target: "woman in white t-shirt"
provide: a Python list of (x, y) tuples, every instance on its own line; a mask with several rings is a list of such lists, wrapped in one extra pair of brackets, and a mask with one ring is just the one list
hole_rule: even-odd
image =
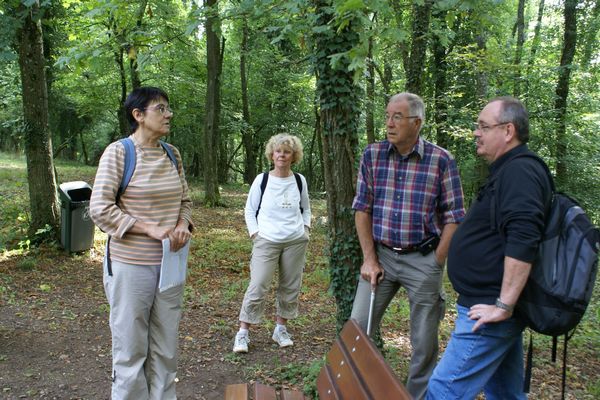
[(248, 352), (249, 334), (250, 326), (261, 322), (264, 312), (264, 300), (277, 270), (279, 279), (276, 297), (276, 317), (277, 323), (272, 338), (281, 348), (294, 345), (286, 328), (286, 321), (298, 316), (298, 301), (302, 280), (302, 275), (306, 259), (306, 250), (309, 239), (311, 215), (307, 185), (304, 176), (292, 172), (291, 167), (302, 159), (303, 152), (302, 143), (295, 135), (279, 134), (270, 138), (266, 146), (265, 155), (274, 167), (270, 172), (258, 174), (250, 189), (245, 208), (245, 218), (249, 234), (253, 242), (253, 247), (250, 268), (250, 282), (244, 297), (239, 316), (241, 330), (236, 334), (233, 352)]

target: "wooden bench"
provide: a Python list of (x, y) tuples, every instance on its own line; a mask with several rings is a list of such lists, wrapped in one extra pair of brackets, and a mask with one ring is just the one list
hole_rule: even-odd
[[(317, 380), (317, 388), (320, 400), (378, 400), (382, 399), (411, 400), (410, 396), (396, 376), (372, 341), (354, 320), (348, 320), (344, 326), (338, 337), (327, 355), (326, 364), (321, 370)], [(277, 394), (274, 388), (256, 382), (254, 385), (244, 384), (227, 385), (225, 395), (225, 400), (277, 400)], [(300, 400), (305, 398), (301, 392), (297, 391), (282, 390), (279, 396), (279, 400)]]
[(399, 381), (374, 344), (354, 320), (349, 320), (344, 326), (339, 336), (334, 343), (327, 356), (326, 364), (321, 370), (317, 380), (317, 388), (320, 400), (376, 400), (380, 399), (411, 400), (410, 396), (404, 387)]
[(257, 383), (249, 384), (244, 383), (240, 384), (233, 384), (226, 386), (225, 395), (225, 400), (306, 400), (302, 392), (294, 390), (282, 389), (278, 396), (276, 391), (273, 387), (256, 382)]

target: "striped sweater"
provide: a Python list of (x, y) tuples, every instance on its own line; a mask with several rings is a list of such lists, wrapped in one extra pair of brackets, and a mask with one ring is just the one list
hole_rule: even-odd
[(136, 168), (129, 184), (117, 203), (114, 203), (124, 170), (125, 149), (120, 142), (114, 142), (107, 147), (100, 160), (90, 202), (90, 215), (95, 224), (110, 236), (110, 259), (129, 264), (144, 265), (159, 265), (162, 257), (162, 246), (160, 241), (151, 238), (144, 234), (137, 234), (128, 232), (138, 220), (150, 224), (154, 224), (164, 227), (174, 227), (180, 218), (187, 220), (192, 225), (191, 213), (192, 205), (182, 166), (181, 157), (177, 149), (172, 146), (178, 165), (178, 172), (162, 147), (141, 147), (131, 135), (136, 147)]

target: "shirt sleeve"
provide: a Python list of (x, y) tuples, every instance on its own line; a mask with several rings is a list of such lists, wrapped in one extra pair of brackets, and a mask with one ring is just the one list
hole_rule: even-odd
[(182, 158), (178, 149), (171, 145), (166, 144), (172, 148), (174, 153), (177, 160), (178, 168), (178, 173), (180, 178), (182, 190), (181, 208), (179, 214), (179, 219), (185, 219), (189, 224), (189, 230), (193, 231), (194, 227), (192, 217), (192, 212), (193, 204), (190, 196), (189, 189), (185, 176)]
[(259, 231), (257, 218), (256, 217), (256, 212), (258, 208), (260, 201), (261, 193), (260, 186), (262, 179), (262, 174), (259, 174), (255, 179), (251, 186), (246, 203), (245, 210), (245, 219), (249, 235), (251, 236)]
[(122, 211), (120, 207), (116, 204), (116, 196), (124, 171), (124, 163), (125, 153), (123, 145), (118, 142), (114, 142), (107, 147), (100, 160), (95, 179), (90, 202), (90, 216), (96, 225), (104, 232), (111, 236), (121, 239), (127, 231), (131, 229), (136, 222), (136, 219)]
[(367, 147), (362, 156), (361, 159), (358, 173), (356, 189), (356, 194), (352, 206), (354, 210), (370, 213), (372, 212), (373, 201), (374, 197), (373, 194), (373, 177), (372, 168), (370, 147)]
[(499, 223), (499, 227), (505, 239), (505, 255), (524, 262), (530, 263), (534, 261), (539, 243), (542, 237), (544, 230), (546, 207), (550, 199), (551, 189), (548, 176), (542, 165), (536, 160), (523, 158), (511, 161), (506, 167), (496, 186), (496, 194)]
[(459, 224), (464, 218), (465, 214), (464, 203), (464, 199), (460, 176), (455, 159), (451, 156), (448, 160), (447, 165), (441, 178), (441, 198), (439, 204), (439, 212), (442, 218), (442, 225), (451, 224)]

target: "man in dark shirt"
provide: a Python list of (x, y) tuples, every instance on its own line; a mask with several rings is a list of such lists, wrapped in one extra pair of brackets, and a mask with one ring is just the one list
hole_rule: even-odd
[[(458, 295), (455, 328), (442, 359), (434, 371), (428, 386), (428, 399), (473, 399), (483, 390), (487, 399), (526, 399), (523, 390), (523, 358), (522, 333), (524, 326), (520, 320), (513, 316), (513, 309), (526, 282), (543, 232), (545, 216), (551, 201), (551, 183), (543, 165), (537, 160), (530, 157), (513, 158), (516, 154), (529, 152), (526, 143), (529, 138), (528, 114), (522, 103), (511, 97), (500, 97), (491, 101), (480, 113), (474, 133), (477, 146), (477, 154), (489, 162), (489, 177), (451, 241), (448, 256), (448, 275)], [(492, 203), (496, 211), (491, 212)]]

